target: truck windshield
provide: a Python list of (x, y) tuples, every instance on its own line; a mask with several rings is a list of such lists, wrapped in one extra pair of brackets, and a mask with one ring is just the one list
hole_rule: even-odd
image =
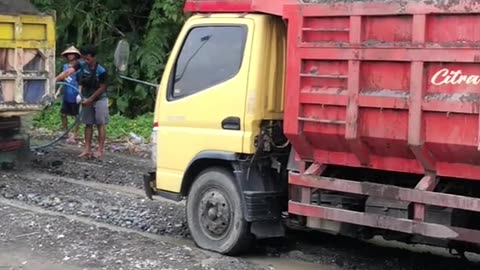
[(193, 94), (230, 79), (235, 76), (240, 68), (243, 57), (247, 30), (246, 27), (240, 25), (230, 26), (225, 26), (202, 26), (196, 27), (191, 30), (186, 38), (176, 63), (172, 97), (177, 98)]
[(205, 36), (200, 38), (200, 44), (193, 54), (188, 58), (186, 62), (183, 66), (183, 70), (179, 71), (177, 70), (178, 73), (176, 73), (175, 80), (175, 82), (177, 82), (182, 78), (189, 63), (201, 49), (210, 39), (213, 36), (211, 35), (207, 35)]

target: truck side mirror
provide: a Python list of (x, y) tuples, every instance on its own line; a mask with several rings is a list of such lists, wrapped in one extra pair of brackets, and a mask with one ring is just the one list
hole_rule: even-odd
[(114, 58), (115, 65), (118, 71), (123, 72), (125, 72), (128, 68), (130, 49), (129, 43), (125, 39), (121, 39), (118, 43), (115, 51)]
[(128, 67), (130, 51), (130, 46), (127, 40), (123, 39), (118, 42), (114, 55), (114, 62), (118, 73), (116, 75), (121, 79), (138, 83), (151, 87), (156, 88), (158, 88), (158, 84), (148, 82), (133, 78), (125, 76), (121, 74), (127, 71)]

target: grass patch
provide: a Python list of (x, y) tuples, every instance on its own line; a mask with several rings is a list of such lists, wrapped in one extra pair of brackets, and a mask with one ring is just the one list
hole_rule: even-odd
[[(132, 132), (139, 135), (145, 139), (149, 139), (151, 133), (153, 121), (153, 113), (148, 113), (132, 119), (130, 119), (120, 115), (111, 115), (109, 124), (107, 126), (107, 139), (122, 139), (128, 137), (130, 132)], [(60, 113), (61, 103), (57, 102), (34, 117), (34, 128), (44, 128), (50, 131), (61, 131), (61, 118)], [(73, 124), (73, 120), (70, 116), (69, 120), (69, 124)], [(81, 131), (79, 135), (83, 135)]]

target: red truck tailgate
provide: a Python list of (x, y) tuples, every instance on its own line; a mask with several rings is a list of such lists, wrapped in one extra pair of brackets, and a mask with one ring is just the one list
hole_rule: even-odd
[(480, 31), (478, 31), (480, 6), (472, 1), (450, 1), (463, 4), (438, 5), (433, 1), (412, 1), (406, 4), (377, 2), (332, 4), (285, 5), (284, 16), (288, 21), (288, 48), (285, 117), (285, 130), (299, 156), (323, 164), (331, 164), (423, 174), (427, 171), (436, 172), (440, 176), (480, 179), (479, 129), (480, 75)]

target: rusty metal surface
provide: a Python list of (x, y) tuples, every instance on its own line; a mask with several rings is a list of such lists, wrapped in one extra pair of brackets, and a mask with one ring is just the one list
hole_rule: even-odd
[(53, 53), (44, 50), (20, 49), (19, 48), (13, 49), (0, 48), (0, 111), (20, 110), (24, 111), (41, 108), (50, 103), (52, 99), (54, 91), (53, 76)]
[(289, 204), (289, 212), (297, 215), (320, 218), (322, 219), (347, 223), (389, 230), (411, 234), (415, 234), (435, 238), (454, 240), (475, 243), (480, 243), (480, 231), (429, 223), (405, 219), (401, 219), (387, 216), (363, 213), (359, 212), (311, 205), (290, 201)]
[(10, 140), (8, 141), (0, 141), (0, 152), (8, 152), (16, 150), (24, 146), (25, 145), (25, 141), (23, 140)]
[(388, 199), (407, 201), (429, 205), (454, 208), (478, 212), (480, 212), (480, 199), (469, 197), (414, 189), (403, 188), (389, 185), (380, 184), (365, 182), (359, 182), (333, 178), (314, 176), (301, 175), (290, 172), (289, 179), (289, 184), (305, 187), (315, 188), (332, 191), (344, 192), (352, 194), (359, 194)]
[(8, 130), (16, 129), (20, 128), (21, 124), (21, 119), (18, 117), (3, 117), (1, 118), (0, 119), (0, 132)]
[(0, 103), (0, 113), (4, 112), (23, 111), (35, 111), (43, 109), (45, 106), (45, 104), (26, 104), (20, 103), (22, 104), (12, 103), (3, 103), (5, 104)]
[[(439, 178), (434, 175), (425, 175), (417, 185), (415, 189), (424, 191), (428, 191), (432, 192), (438, 184), (439, 182)], [(425, 219), (425, 215), (426, 205), (417, 203), (414, 206), (414, 219), (418, 221), (424, 221)]]
[(9, 117), (24, 116), (32, 114), (32, 113), (41, 111), (42, 109), (39, 108), (38, 110), (34, 110), (16, 111), (9, 111), (1, 112), (0, 110), (0, 117)]
[(320, 175), (325, 171), (327, 167), (326, 165), (322, 165), (317, 163), (314, 163), (308, 167), (305, 171), (304, 174), (307, 175)]
[[(9, 9), (19, 11), (19, 13), (8, 14), (10, 16), (1, 16), (0, 22), (2, 29), (12, 28), (14, 33), (4, 37), (0, 42), (0, 116), (4, 117), (8, 116), (34, 112), (42, 109), (52, 101), (55, 90), (54, 78), (55, 76), (55, 38), (54, 21), (53, 16), (47, 16), (43, 14), (39, 14), (33, 17), (21, 11), (25, 4), (30, 5), (29, 1), (20, 0), (22, 1), (6, 1), (0, 2), (0, 4), (9, 2)], [(8, 10), (0, 9), (0, 15), (7, 15)], [(35, 31), (37, 26), (44, 27), (44, 31)]]

